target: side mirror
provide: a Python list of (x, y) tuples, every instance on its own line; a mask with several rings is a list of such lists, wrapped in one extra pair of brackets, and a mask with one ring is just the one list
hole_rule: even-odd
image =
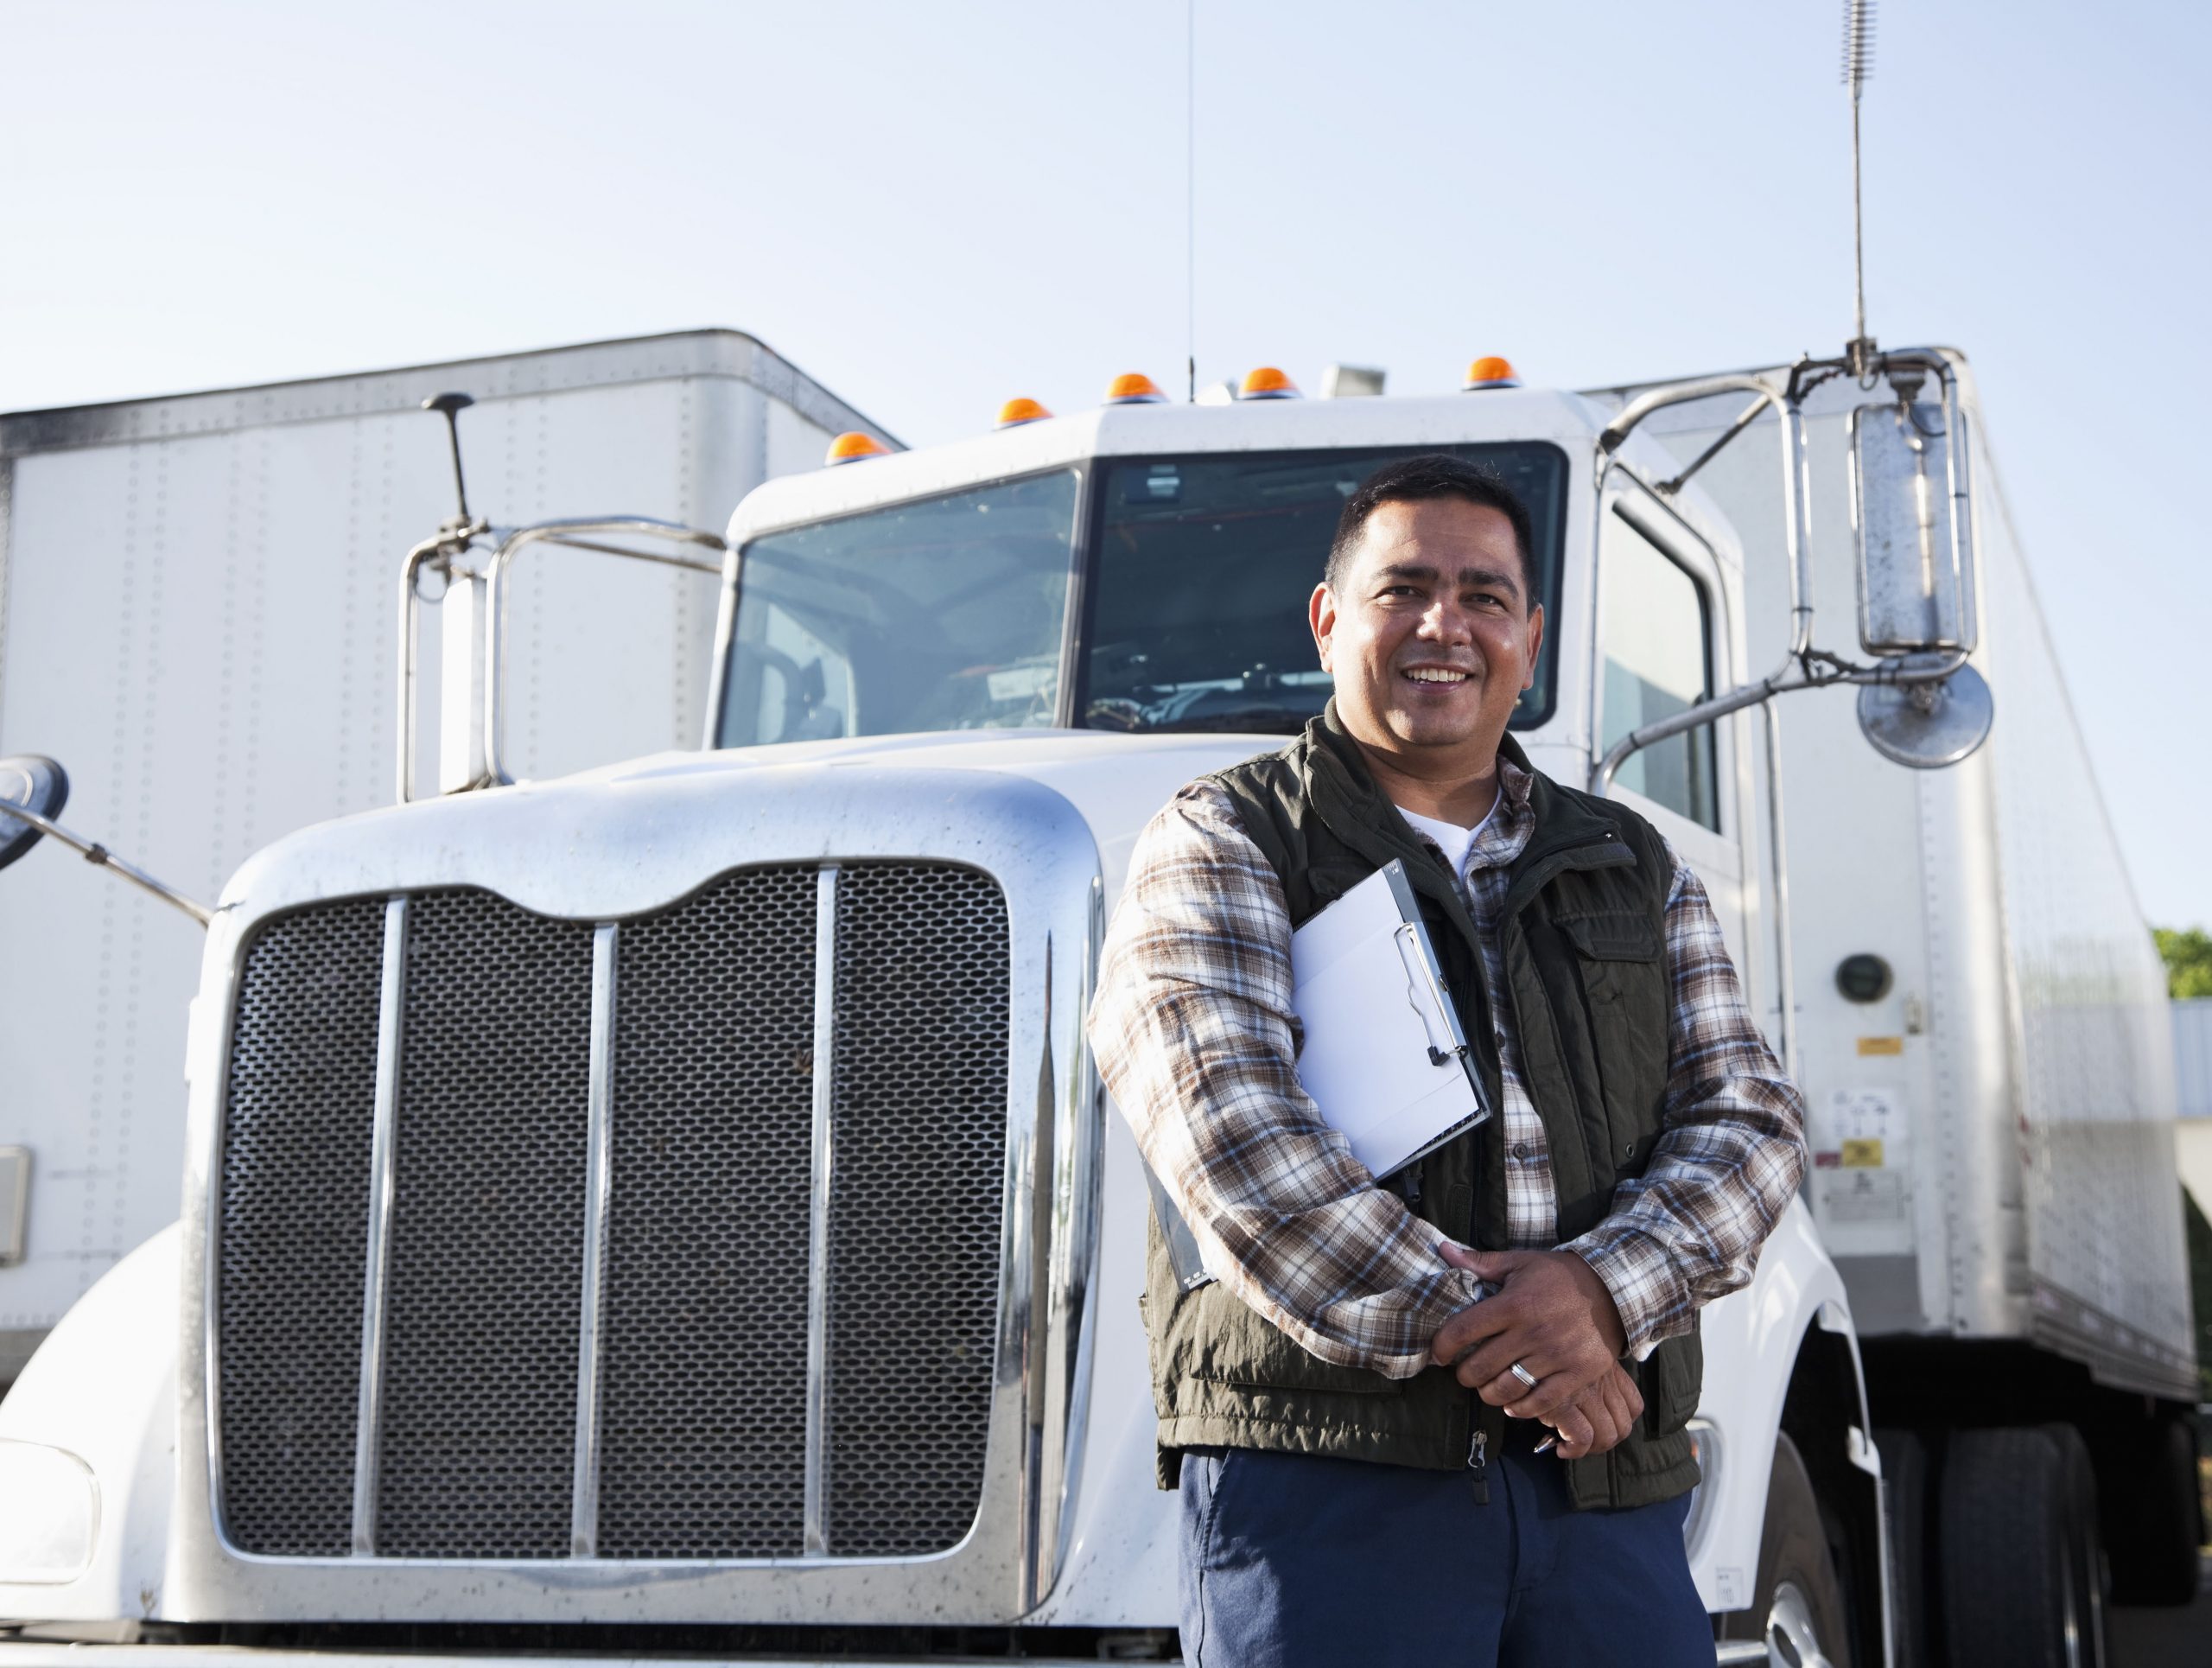
[[(1920, 683), (1861, 685), (1858, 697), (1858, 718), (1864, 736), (1877, 751), (1894, 763), (1917, 769), (1942, 768), (1960, 762), (1977, 749), (1993, 725), (1993, 699), (1987, 682), (1972, 665), (1962, 665), (1940, 679)], [(1947, 657), (1931, 655), (1924, 659), (1939, 663)]]
[(1972, 665), (1961, 663), (1979, 644), (1967, 435), (1953, 381), (1944, 377), (1941, 404), (1916, 399), (1923, 375), (1891, 373), (1900, 398), (1892, 402), (1859, 406), (1848, 418), (1850, 507), (1858, 557), (1861, 647), (1914, 681), (1865, 684), (1859, 692), (1858, 714), (1863, 735), (1883, 756), (1910, 768), (1939, 768), (1960, 762), (1982, 744), (1994, 723), (1989, 684)]
[(45, 755), (24, 754), (0, 757), (0, 868), (4, 868), (29, 852), (42, 837), (43, 830), (22, 819), (8, 816), (5, 810), (12, 804), (42, 819), (52, 820), (66, 807), (69, 789), (67, 775), (59, 762)]
[(1858, 407), (1848, 417), (1850, 506), (1858, 555), (1861, 646), (1868, 654), (1886, 658), (1945, 651), (1971, 652), (1979, 642), (1964, 416), (1954, 398), (1940, 404), (1903, 399)]

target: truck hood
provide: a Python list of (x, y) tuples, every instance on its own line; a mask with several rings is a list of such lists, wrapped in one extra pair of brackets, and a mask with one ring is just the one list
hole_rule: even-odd
[[(912, 818), (919, 805), (942, 805), (944, 818), (981, 815), (1010, 792), (1033, 802), (1035, 784), (1064, 799), (1088, 826), (1098, 850), (1107, 899), (1117, 896), (1132, 846), (1144, 826), (1184, 782), (1282, 743), (1281, 736), (1123, 735), (1092, 731), (1038, 730), (915, 735), (793, 743), (727, 751), (664, 753), (569, 776), (382, 809), (301, 830), (259, 852), (238, 870), (223, 892), (223, 913), (259, 914), (296, 901), (381, 891), (395, 885), (480, 884), (541, 914), (613, 917), (668, 903), (705, 875), (685, 849), (717, 824), (791, 814), (866, 816), (866, 801), (880, 794), (886, 812)], [(829, 826), (822, 856), (839, 855)]]
[[(702, 875), (671, 889), (667, 877), (686, 862), (673, 848), (716, 820), (837, 804), (861, 816), (872, 784), (899, 785), (900, 815), (940, 796), (946, 816), (957, 816), (951, 801), (977, 795), (988, 801), (1017, 780), (1048, 789), (1074, 808), (1096, 843), (1108, 907), (1118, 897), (1136, 837), (1179, 787), (1195, 778), (1283, 745), (1283, 736), (1262, 735), (1121, 735), (1093, 730), (1030, 729), (934, 733), (798, 742), (730, 750), (666, 752), (566, 776), (375, 811), (298, 831), (249, 859), (223, 892), (223, 912), (269, 908), (268, 886), (280, 877), (288, 901), (379, 892), (397, 884), (480, 884), (541, 914), (612, 917), (669, 903)], [(1538, 768), (1579, 783), (1586, 755), (1561, 738), (1541, 731), (1520, 737)], [(578, 895), (574, 884), (588, 870), (590, 896)], [(839, 855), (831, 843), (818, 856)]]

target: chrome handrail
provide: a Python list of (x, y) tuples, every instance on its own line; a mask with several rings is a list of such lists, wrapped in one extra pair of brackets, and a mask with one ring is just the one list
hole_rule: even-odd
[(396, 783), (395, 803), (408, 804), (414, 799), (415, 742), (417, 719), (418, 600), (416, 589), (422, 569), (434, 561), (451, 578), (457, 571), (467, 576), (470, 570), (455, 569), (454, 559), (471, 548), (478, 537), (489, 531), (488, 523), (481, 518), (448, 523), (439, 533), (412, 546), (403, 560), (399, 578), (399, 626), (397, 635)]
[(543, 544), (721, 576), (723, 564), (676, 554), (607, 544), (582, 535), (645, 537), (722, 552), (727, 548), (721, 535), (677, 523), (642, 517), (564, 519), (538, 523), (506, 533), (485, 570), (487, 582), (483, 738), (485, 773), (490, 786), (511, 784), (502, 757), (503, 688), (505, 653), (505, 620), (502, 602), (506, 575), (523, 550)]
[[(396, 770), (396, 802), (410, 803), (415, 797), (420, 602), (416, 589), (423, 569), (435, 565), (454, 579), (486, 579), (484, 650), (483, 774), (471, 786), (510, 784), (502, 762), (503, 684), (505, 650), (503, 602), (507, 572), (523, 550), (542, 544), (721, 576), (723, 563), (601, 542), (607, 537), (647, 538), (722, 552), (727, 548), (720, 534), (649, 517), (594, 517), (551, 519), (514, 529), (494, 529), (480, 517), (465, 522), (454, 521), (407, 551), (400, 570)], [(461, 565), (459, 559), (484, 537), (496, 538), (494, 551), (481, 572)]]

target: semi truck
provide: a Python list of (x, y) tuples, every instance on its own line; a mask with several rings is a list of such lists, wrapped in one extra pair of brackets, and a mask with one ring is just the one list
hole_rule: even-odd
[[(1807, 1091), (1814, 1164), (1745, 1289), (1708, 1307), (1687, 1550), (1723, 1664), (2094, 1662), (2108, 1595), (2182, 1600), (2196, 1574), (2188, 1332), (2163, 990), (2005, 511), (1968, 365), (1954, 349), (1880, 350), (1860, 334), (1839, 359), (1582, 392), (1522, 385), (1503, 360), (1478, 360), (1456, 395), (1389, 397), (1375, 373), (1332, 374), (1320, 399), (1271, 370), (1224, 398), (1177, 404), (1132, 375), (1079, 415), (1017, 402), (994, 431), (909, 452), (841, 435), (825, 467), (757, 485), (716, 532), (606, 514), (493, 527), (467, 505), (407, 553), (391, 625), (394, 803), (294, 831), (247, 857), (210, 905), (186, 1037), (182, 1210), (69, 1310), (0, 1407), (0, 1663), (409, 1652), (496, 1658), (709, 1653), (774, 1660), (1169, 1659), (1176, 1654), (1173, 1497), (1158, 1490), (1139, 1292), (1148, 1201), (1140, 1157), (1091, 1069), (1083, 1026), (1098, 945), (1139, 831), (1181, 783), (1294, 734), (1327, 698), (1302, 613), (1345, 496), (1384, 462), (1442, 450), (1497, 469), (1531, 506), (1546, 648), (1513, 728), (1537, 768), (1633, 805), (1701, 874), (1763, 1023)], [(528, 552), (595, 559), (720, 551), (719, 599), (696, 746), (538, 776), (515, 751), (531, 703), (613, 653), (596, 633), (524, 689), (505, 640)], [(16, 835), (90, 846), (35, 761), (16, 761)], [(437, 699), (416, 698), (406, 645), (445, 611)], [(416, 736), (437, 739), (434, 792), (413, 761)]]

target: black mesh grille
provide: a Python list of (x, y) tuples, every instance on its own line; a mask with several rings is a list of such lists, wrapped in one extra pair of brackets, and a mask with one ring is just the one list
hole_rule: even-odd
[[(620, 926), (613, 1031), (612, 1191), (600, 1308), (599, 1556), (632, 1560), (798, 1556), (804, 1539), (817, 869), (796, 865), (733, 873), (672, 909)], [(410, 900), (385, 1295), (376, 1552), (387, 1557), (563, 1557), (570, 1550), (588, 1155), (593, 925), (543, 919), (485, 893), (453, 891)], [(842, 868), (838, 889), (824, 1482), (827, 1550), (832, 1557), (915, 1557), (945, 1550), (965, 1536), (979, 1508), (993, 1383), (1007, 1109), (1009, 931), (1004, 895), (988, 876), (949, 865), (859, 862)], [(303, 911), (263, 929), (246, 960), (230, 1068), (219, 1249), (220, 1410), (226, 1528), (248, 1552), (339, 1557), (349, 1551), (384, 911), (381, 899)]]
[(938, 865), (850, 866), (842, 875), (837, 901), (834, 1180), (830, 1215), (827, 1541), (831, 1556), (916, 1556), (945, 1550), (965, 1536), (978, 1507), (988, 1417), (1002, 1211), (1008, 1050), (1008, 926), (1002, 893), (986, 875)]
[(282, 918), (259, 931), (244, 964), (229, 1062), (218, 1236), (219, 1400), (224, 1518), (230, 1538), (245, 1551), (273, 1556), (342, 1555), (349, 1550), (385, 903), (378, 900), (327, 905)]
[(578, 1336), (587, 1152), (592, 926), (545, 920), (486, 894), (456, 893), (417, 896), (410, 904), (385, 1334), (377, 1544), (380, 1555), (514, 1557), (567, 1556), (572, 1514)]
[(623, 926), (619, 942), (612, 1206), (602, 1308), (600, 1554), (614, 1558), (797, 1556), (802, 1550), (817, 871), (810, 865), (732, 875), (671, 913)]

